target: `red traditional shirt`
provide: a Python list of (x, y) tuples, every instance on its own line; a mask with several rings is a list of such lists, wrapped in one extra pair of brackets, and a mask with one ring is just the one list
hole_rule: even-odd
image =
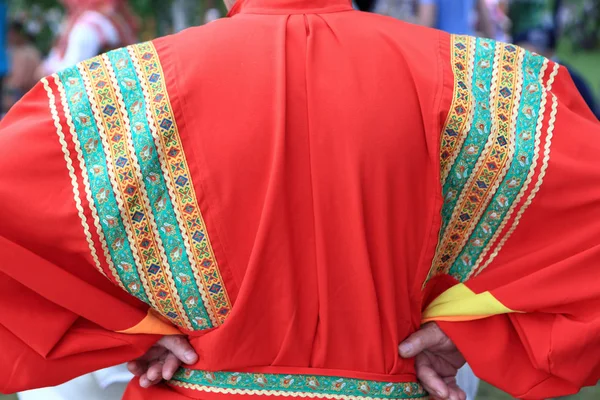
[(397, 345), (425, 321), (438, 320), (480, 376), (520, 398), (543, 398), (571, 393), (596, 381), (599, 376), (600, 285), (597, 279), (600, 255), (600, 128), (562, 67), (510, 44), (448, 34), (353, 10), (348, 0), (241, 0), (228, 18), (152, 42), (113, 51), (44, 79), (3, 121), (0, 133), (0, 390), (6, 392), (56, 384), (78, 375), (139, 357), (163, 334), (185, 333), (201, 358), (198, 364), (181, 369), (171, 382), (146, 391), (131, 385), (126, 399), (235, 398), (248, 395), (340, 399), (414, 399), (428, 396), (416, 382), (414, 362), (398, 357)]

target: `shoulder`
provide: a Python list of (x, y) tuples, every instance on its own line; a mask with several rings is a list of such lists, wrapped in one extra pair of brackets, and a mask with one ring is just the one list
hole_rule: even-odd
[(456, 35), (450, 37), (445, 63), (445, 80), (447, 87), (445, 105), (448, 114), (442, 132), (440, 151), (442, 175), (442, 181), (451, 173), (451, 169), (459, 167), (468, 159), (476, 157), (487, 143), (491, 135), (500, 134), (496, 141), (505, 144), (497, 150), (504, 152), (514, 150), (515, 139), (514, 135), (518, 132), (528, 138), (533, 132), (538, 117), (543, 111), (541, 107), (558, 71), (558, 65), (539, 55), (527, 51), (517, 46), (487, 39)]
[(533, 73), (532, 66), (544, 67), (554, 63), (538, 54), (530, 52), (518, 46), (489, 39), (472, 37), (465, 35), (449, 35), (443, 40), (441, 49), (446, 56), (445, 63), (449, 72), (453, 74), (456, 79), (472, 79), (471, 86), (480, 82), (492, 80), (502, 76), (518, 78), (525, 78)]
[(62, 105), (65, 109), (67, 117), (71, 117), (75, 127), (81, 130), (94, 126), (101, 130), (106, 126), (112, 126), (117, 119), (122, 119), (121, 123), (130, 122), (132, 115), (147, 102), (151, 86), (155, 85), (164, 86), (164, 74), (156, 48), (152, 42), (146, 42), (108, 52), (81, 62), (56, 74), (52, 78), (56, 83), (59, 95), (62, 99)]
[(520, 202), (531, 187), (532, 178), (540, 172), (540, 159), (544, 156), (546, 139), (552, 134), (552, 126), (556, 109), (556, 102), (551, 90), (559, 69), (558, 65), (541, 56), (527, 51), (515, 45), (464, 36), (451, 36), (445, 67), (449, 85), (444, 100), (447, 117), (441, 131), (439, 154), (444, 201), (442, 211), (442, 232), (434, 269), (440, 272), (449, 272), (461, 281), (467, 278), (481, 262), (497, 234), (502, 231), (505, 218), (521, 206)]

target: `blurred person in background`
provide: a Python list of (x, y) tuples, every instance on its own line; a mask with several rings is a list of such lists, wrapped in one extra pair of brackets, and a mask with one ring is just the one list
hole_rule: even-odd
[(25, 25), (20, 21), (13, 21), (10, 25), (8, 35), (9, 50), (12, 68), (6, 79), (4, 98), (4, 108), (7, 110), (37, 83), (37, 79), (36, 72), (40, 65), (42, 56), (40, 52), (34, 45), (32, 38), (26, 30)]
[(422, 25), (439, 29), (452, 34), (476, 35), (478, 30), (485, 37), (492, 38), (495, 36), (493, 23), (489, 14), (489, 9), (486, 0), (419, 0), (418, 15), (418, 22)]
[(377, 0), (372, 11), (378, 14), (389, 16), (404, 21), (413, 23), (417, 22), (416, 16), (417, 0)]
[(207, 23), (212, 22), (222, 17), (220, 9), (217, 7), (216, 2), (221, 0), (205, 0), (204, 5), (206, 9), (204, 17), (204, 22)]
[(542, 55), (564, 66), (569, 72), (574, 83), (582, 97), (585, 101), (592, 112), (600, 119), (600, 110), (592, 88), (585, 78), (574, 68), (562, 59), (558, 57), (556, 52), (558, 39), (555, 29), (538, 27), (530, 29), (518, 35), (513, 39), (514, 43), (527, 49)]
[(378, 0), (353, 0), (353, 7), (357, 9), (364, 12), (372, 12), (377, 4)]
[(507, 15), (508, 7), (507, 0), (486, 0), (489, 10), (489, 15), (491, 22), (493, 26), (494, 34), (491, 38), (499, 41), (506, 42), (510, 42), (508, 33), (510, 28), (510, 21)]
[[(8, 0), (0, 0), (0, 99), (3, 99), (5, 81), (6, 77), (10, 70), (8, 48), (7, 34), (8, 26)], [(3, 104), (0, 100), (0, 116), (4, 113)]]
[(63, 30), (49, 56), (44, 62), (38, 76), (42, 77), (64, 69), (84, 60), (110, 50), (137, 42), (138, 24), (137, 18), (132, 12), (128, 5), (126, 0), (61, 0), (67, 12)]
[(558, 9), (560, 5), (561, 0), (509, 0), (508, 12), (508, 16), (511, 22), (511, 36), (514, 38), (521, 37), (529, 31), (533, 29), (556, 29)]

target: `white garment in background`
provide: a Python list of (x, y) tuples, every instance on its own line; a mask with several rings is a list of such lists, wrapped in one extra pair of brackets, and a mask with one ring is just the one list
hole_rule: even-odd
[(218, 9), (214, 8), (212, 8), (207, 10), (205, 14), (204, 21), (205, 24), (211, 22), (212, 22), (220, 18), (221, 18), (221, 13)]
[(492, 39), (499, 41), (509, 43), (510, 39), (507, 33), (510, 21), (506, 15), (502, 11), (500, 7), (500, 0), (485, 0), (489, 10), (489, 15), (494, 28), (495, 35)]
[(18, 395), (19, 400), (116, 400), (121, 399), (125, 391), (127, 385), (133, 376), (124, 365), (114, 367), (105, 369), (86, 375), (82, 376), (59, 386), (34, 390), (20, 393)]
[(464, 366), (458, 371), (457, 378), (457, 383), (460, 388), (465, 392), (467, 396), (467, 400), (475, 400), (478, 391), (480, 380), (481, 379), (477, 378), (468, 364)]
[(118, 47), (121, 43), (118, 31), (110, 19), (101, 13), (94, 11), (85, 11), (79, 18), (73, 27), (69, 35), (67, 48), (63, 57), (56, 50), (52, 50), (44, 65), (47, 74), (57, 72), (100, 54), (103, 49), (107, 47)]

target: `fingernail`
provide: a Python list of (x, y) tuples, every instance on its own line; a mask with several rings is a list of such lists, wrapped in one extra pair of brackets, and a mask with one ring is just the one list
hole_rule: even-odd
[(142, 388), (146, 388), (149, 387), (150, 383), (149, 380), (145, 379), (146, 378), (141, 378), (140, 381), (140, 385)]
[(413, 347), (411, 344), (407, 343), (402, 343), (399, 347), (400, 353), (403, 355), (407, 355), (412, 353)]
[(184, 353), (184, 358), (186, 362), (191, 363), (192, 363), (196, 361), (197, 357), (196, 353), (192, 351), (187, 351), (189, 352)]

